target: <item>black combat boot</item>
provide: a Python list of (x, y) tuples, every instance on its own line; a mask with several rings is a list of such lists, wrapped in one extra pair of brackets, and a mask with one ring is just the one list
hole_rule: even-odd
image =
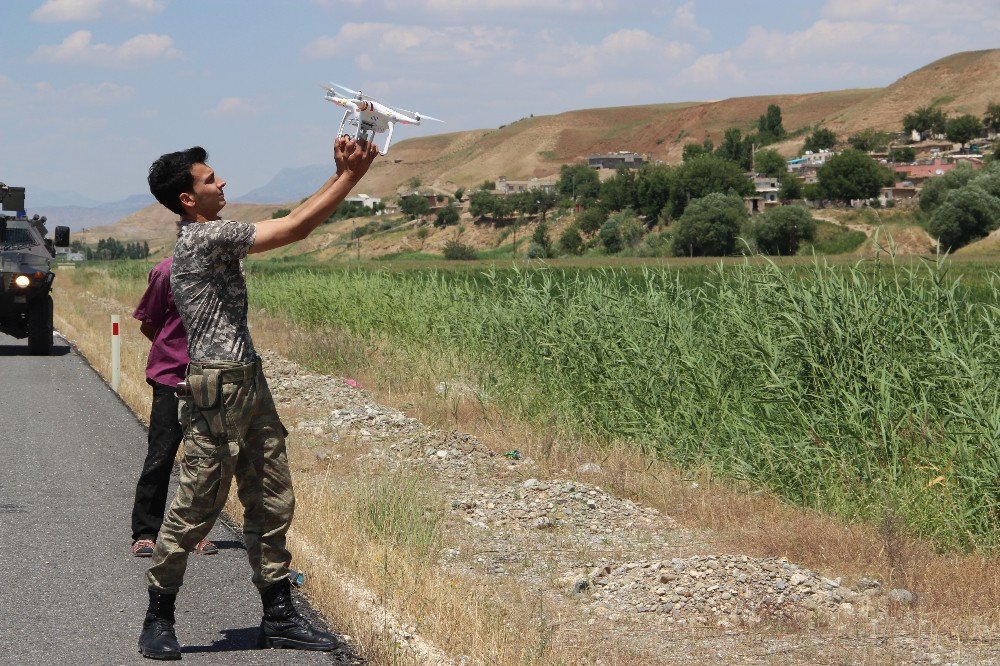
[(180, 647), (174, 630), (176, 594), (168, 594), (149, 588), (149, 606), (144, 621), (138, 645), (140, 654), (148, 658), (166, 660), (177, 660), (181, 659)]
[(331, 651), (338, 647), (338, 640), (331, 634), (314, 628), (295, 608), (292, 601), (290, 584), (287, 578), (260, 591), (263, 604), (263, 617), (260, 629), (259, 648), (288, 648), (321, 651)]

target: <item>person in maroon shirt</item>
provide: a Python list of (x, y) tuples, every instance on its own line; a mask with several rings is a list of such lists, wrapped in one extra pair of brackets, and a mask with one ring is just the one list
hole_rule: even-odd
[[(141, 323), (140, 330), (152, 343), (147, 362), (146, 381), (154, 389), (149, 423), (147, 455), (137, 484), (132, 515), (132, 554), (138, 557), (152, 557), (156, 537), (163, 522), (171, 472), (182, 435), (182, 429), (178, 419), (177, 385), (183, 381), (189, 360), (187, 349), (187, 335), (176, 307), (170, 287), (171, 256), (150, 270), (147, 287), (133, 315)], [(197, 551), (206, 554), (217, 554), (217, 546), (204, 538), (197, 546)]]

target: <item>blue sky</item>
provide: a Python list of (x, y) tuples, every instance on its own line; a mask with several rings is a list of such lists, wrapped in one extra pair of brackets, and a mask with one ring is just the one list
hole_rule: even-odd
[(810, 0), (762, 3), (743, 0), (696, 1), (522, 0), (99, 0), (1, 0), (0, 13), (0, 181), (29, 187), (31, 191), (71, 190), (97, 201), (110, 201), (146, 191), (145, 171), (158, 154), (198, 144), (208, 148), (212, 163), (236, 197), (267, 182), (280, 169), (330, 161), (330, 142), (341, 118), (316, 85), (330, 80), (362, 89), (389, 102), (447, 120), (447, 124), (399, 129), (397, 140), (422, 134), (497, 126), (522, 117), (582, 108), (881, 86), (940, 57), (959, 51), (1000, 47), (1000, 4), (994, 0)]

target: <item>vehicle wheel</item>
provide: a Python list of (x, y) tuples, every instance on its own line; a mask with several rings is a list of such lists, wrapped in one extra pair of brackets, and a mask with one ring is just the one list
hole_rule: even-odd
[(53, 302), (50, 294), (43, 297), (34, 299), (29, 303), (28, 316), (28, 342), (29, 350), (32, 355), (50, 355), (53, 347)]

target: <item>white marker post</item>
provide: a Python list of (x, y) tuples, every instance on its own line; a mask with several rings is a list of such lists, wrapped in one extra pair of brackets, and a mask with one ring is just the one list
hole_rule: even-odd
[(111, 315), (111, 322), (112, 326), (111, 339), (111, 387), (117, 393), (120, 382), (120, 320), (119, 315)]

